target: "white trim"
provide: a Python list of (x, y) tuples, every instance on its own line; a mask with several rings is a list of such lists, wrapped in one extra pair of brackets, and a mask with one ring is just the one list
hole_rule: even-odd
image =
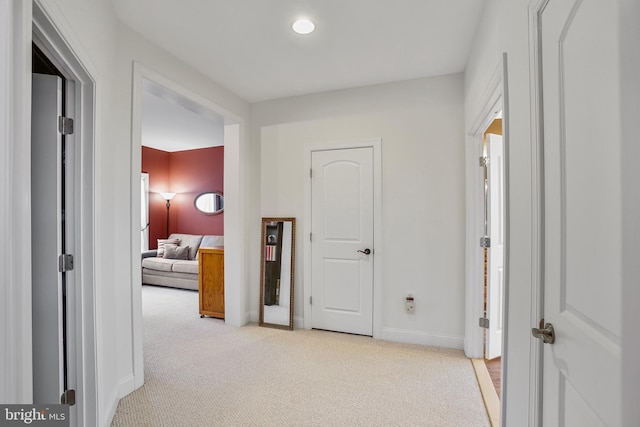
[[(542, 213), (544, 196), (542, 182), (543, 175), (542, 166), (542, 133), (541, 112), (542, 104), (540, 80), (541, 76), (541, 56), (539, 38), (540, 14), (547, 4), (549, 0), (531, 0), (528, 13), (529, 23), (530, 82), (531, 142), (531, 245), (531, 299), (530, 323), (535, 326), (543, 316), (544, 304), (542, 282), (542, 247), (543, 239)], [(529, 396), (529, 426), (542, 426), (542, 379), (543, 345), (542, 340), (532, 340), (530, 351), (529, 374), (530, 391)]]
[(465, 355), (470, 358), (484, 358), (484, 335), (478, 324), (478, 319), (484, 315), (483, 305), (478, 303), (479, 299), (483, 297), (483, 254), (479, 247), (480, 237), (484, 234), (483, 222), (482, 174), (478, 159), (483, 155), (482, 144), (482, 138), (478, 139), (477, 135), (466, 137), (466, 225), (466, 266), (465, 329)]
[(505, 244), (508, 246), (504, 252), (504, 269), (503, 310), (502, 315), (504, 320), (503, 329), (502, 353), (501, 366), (501, 390), (500, 394), (501, 410), (501, 420), (506, 420), (506, 414), (508, 399), (507, 393), (508, 389), (507, 376), (508, 378), (508, 365), (509, 361), (508, 354), (509, 320), (508, 315), (510, 291), (510, 212), (511, 211), (510, 202), (510, 113), (508, 83), (508, 68), (507, 53), (503, 53), (502, 60), (502, 100), (503, 122), (504, 164), (504, 234)]
[(383, 334), (382, 323), (382, 276), (384, 257), (384, 249), (382, 241), (382, 142), (380, 138), (346, 142), (332, 142), (312, 144), (305, 144), (304, 151), (305, 190), (304, 195), (304, 219), (301, 229), (302, 229), (304, 273), (303, 294), (303, 325), (305, 329), (311, 329), (312, 325), (311, 318), (312, 311), (309, 297), (312, 293), (311, 288), (311, 247), (308, 237), (311, 230), (311, 181), (307, 172), (311, 169), (311, 154), (315, 151), (369, 147), (373, 148), (374, 190), (374, 249), (375, 253), (373, 297), (373, 338), (381, 339)]
[[(250, 314), (246, 306), (246, 269), (244, 203), (245, 197), (242, 161), (245, 143), (245, 120), (222, 106), (188, 89), (159, 73), (138, 62), (132, 61), (132, 106), (130, 179), (131, 195), (131, 236), (139, 236), (140, 208), (141, 134), (143, 79), (152, 81), (224, 117), (225, 125), (224, 191), (225, 195), (225, 323), (235, 326), (241, 326), (247, 323)], [(141, 277), (140, 252), (139, 238), (132, 238), (130, 243), (131, 263), (132, 336), (134, 388), (130, 390), (122, 389), (122, 396), (144, 384)]]
[(379, 338), (385, 340), (403, 343), (414, 344), (436, 347), (463, 350), (464, 346), (464, 337), (458, 336), (443, 335), (426, 333), (420, 331), (400, 329), (396, 328), (384, 327)]
[[(118, 392), (119, 396), (124, 396), (128, 394), (135, 389), (135, 378), (132, 372), (130, 374), (120, 379), (119, 383)], [(116, 402), (120, 402), (118, 398), (116, 398)]]
[[(474, 116), (473, 123), (468, 132), (466, 143), (467, 174), (466, 183), (467, 226), (466, 247), (466, 308), (465, 331), (465, 355), (470, 358), (484, 358), (484, 330), (478, 326), (478, 319), (483, 316), (483, 307), (484, 299), (482, 278), (483, 274), (483, 259), (479, 244), (480, 237), (484, 234), (483, 225), (483, 197), (481, 192), (483, 187), (479, 159), (482, 155), (483, 134), (499, 112), (504, 110), (503, 102), (504, 66), (501, 58), (481, 99), (480, 106)], [(505, 152), (505, 176), (508, 176), (506, 170), (508, 159)], [(505, 214), (505, 234), (507, 231), (508, 218)], [(505, 138), (505, 151), (508, 143)], [(502, 122), (506, 123), (506, 116)], [(507, 333), (503, 331), (503, 338)], [(506, 242), (509, 236), (505, 235)], [(506, 347), (503, 341), (503, 349)], [(507, 193), (505, 188), (505, 198)], [(507, 302), (505, 297), (505, 307)]]
[(31, 56), (31, 2), (20, 0), (2, 0), (0, 4), (0, 206), (0, 232), (6, 242), (0, 250), (0, 289), (1, 295), (0, 334), (3, 344), (0, 354), (0, 403), (22, 403), (32, 401), (32, 380), (31, 263), (31, 228), (30, 215), (26, 215), (30, 210), (30, 144), (22, 142), (30, 140)]
[(105, 410), (101, 422), (96, 425), (106, 427), (111, 425), (116, 413), (120, 400), (118, 394), (118, 390), (114, 390), (106, 401), (109, 405)]
[[(131, 245), (131, 292), (132, 348), (133, 384), (128, 383), (134, 387), (129, 390), (121, 386), (120, 393), (120, 398), (140, 387), (144, 384), (144, 355), (143, 351), (141, 278), (142, 274), (139, 245), (132, 238)], [(135, 236), (134, 224), (137, 224), (141, 215), (140, 210), (141, 201), (139, 191), (135, 191), (133, 187), (137, 177), (141, 172), (141, 141), (142, 85), (143, 71), (138, 69), (134, 62), (132, 74), (132, 106), (130, 172), (132, 189), (131, 194), (131, 235)]]
[(625, 53), (620, 59), (621, 70), (618, 89), (621, 97), (621, 112), (620, 123), (622, 143), (621, 149), (622, 197), (622, 231), (624, 229), (622, 254), (623, 301), (622, 306), (623, 319), (622, 334), (622, 371), (624, 375), (622, 379), (622, 426), (640, 426), (640, 406), (637, 401), (640, 394), (640, 332), (638, 328), (640, 321), (640, 311), (637, 306), (640, 301), (640, 288), (637, 283), (640, 272), (640, 238), (640, 222), (640, 193), (637, 188), (640, 177), (640, 170), (637, 165), (640, 160), (640, 145), (637, 140), (637, 121), (640, 116), (640, 81), (637, 74), (640, 69), (640, 52), (637, 48), (637, 42), (640, 38), (640, 27), (637, 22), (637, 18), (640, 14), (640, 2), (634, 1), (619, 2), (619, 51)]

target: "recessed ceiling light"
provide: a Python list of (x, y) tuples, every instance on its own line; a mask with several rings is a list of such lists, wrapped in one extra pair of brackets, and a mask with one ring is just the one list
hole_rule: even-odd
[(315, 28), (315, 26), (313, 22), (307, 19), (298, 19), (292, 24), (292, 28), (296, 33), (304, 35), (313, 32)]

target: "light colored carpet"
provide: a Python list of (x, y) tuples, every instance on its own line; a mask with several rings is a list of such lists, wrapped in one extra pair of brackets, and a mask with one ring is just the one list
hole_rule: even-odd
[(413, 426), (461, 427), (490, 426), (471, 363), (460, 351), (385, 342), (367, 337), (313, 330), (282, 331), (252, 325), (240, 328), (225, 326), (222, 320), (198, 317), (198, 292), (148, 286), (143, 286), (145, 385), (120, 401), (112, 426)]

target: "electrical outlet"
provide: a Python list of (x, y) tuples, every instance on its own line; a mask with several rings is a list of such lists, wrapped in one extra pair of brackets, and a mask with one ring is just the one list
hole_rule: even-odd
[(414, 298), (410, 293), (405, 299), (405, 312), (409, 314), (413, 314), (415, 309), (415, 303)]

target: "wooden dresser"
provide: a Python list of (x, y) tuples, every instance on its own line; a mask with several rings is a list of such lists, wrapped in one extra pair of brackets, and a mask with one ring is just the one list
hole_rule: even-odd
[(219, 318), (225, 318), (224, 299), (224, 247), (216, 247), (214, 248), (199, 248), (199, 262), (199, 312), (201, 317), (208, 316)]

